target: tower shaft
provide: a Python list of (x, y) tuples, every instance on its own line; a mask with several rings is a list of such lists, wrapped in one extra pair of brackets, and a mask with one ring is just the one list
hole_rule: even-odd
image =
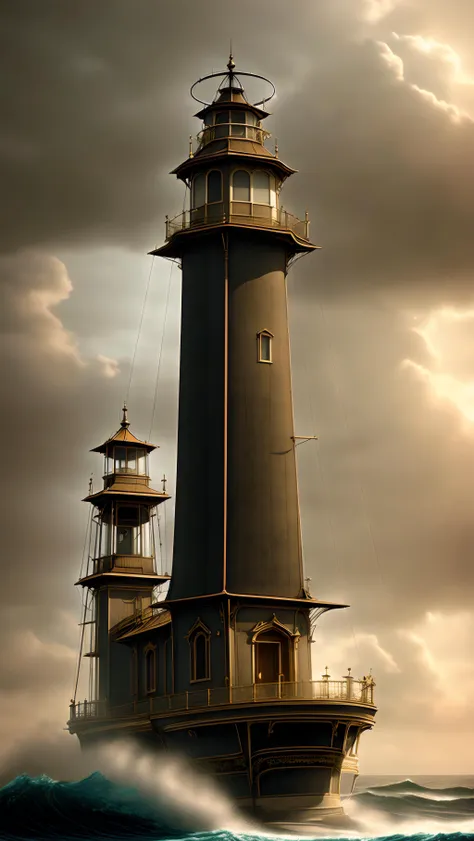
[[(286, 289), (286, 245), (267, 237), (234, 230), (208, 238), (183, 254), (182, 326), (178, 448), (178, 470), (173, 577), (169, 598), (174, 599), (226, 591), (230, 593), (298, 597), (303, 589), (299, 515), (295, 460)], [(271, 335), (271, 361), (259, 360), (259, 337), (262, 331)]]

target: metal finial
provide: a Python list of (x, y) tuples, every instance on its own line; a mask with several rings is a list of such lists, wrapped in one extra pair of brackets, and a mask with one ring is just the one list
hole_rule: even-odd
[(227, 64), (227, 67), (229, 71), (229, 74), (232, 75), (236, 65), (235, 64), (233, 56), (231, 51), (229, 56), (229, 60)]
[(347, 672), (348, 670), (348, 674), (350, 677), (351, 673), (351, 667), (348, 667)]
[(164, 473), (161, 481), (162, 481), (163, 494), (167, 493), (166, 492), (166, 487), (167, 479), (165, 474)]
[(89, 489), (88, 491), (90, 496), (93, 492), (93, 473), (92, 473), (89, 480)]
[(124, 401), (123, 410), (122, 408), (123, 415), (121, 423), (122, 428), (128, 428), (130, 424), (128, 420), (128, 411), (126, 403)]
[(191, 135), (189, 135), (189, 158), (190, 158), (194, 157), (193, 148), (193, 136)]
[(275, 149), (274, 153), (276, 158), (278, 158), (279, 152), (278, 141), (276, 137), (275, 139)]

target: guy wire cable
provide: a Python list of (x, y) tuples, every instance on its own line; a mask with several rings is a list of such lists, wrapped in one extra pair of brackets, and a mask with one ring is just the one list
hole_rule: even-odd
[(158, 358), (153, 401), (150, 428), (148, 440), (151, 440), (154, 421), (156, 408), (162, 357), (167, 320), (169, 305), (171, 286), (172, 275), (174, 263), (170, 262), (170, 268), (166, 300), (163, 321), (161, 339)]
[(146, 307), (151, 281), (155, 259), (155, 255), (152, 255), (152, 258), (148, 275), (139, 322), (138, 330), (132, 357), (129, 378), (124, 404), (128, 403), (134, 370), (137, 352), (142, 329)]

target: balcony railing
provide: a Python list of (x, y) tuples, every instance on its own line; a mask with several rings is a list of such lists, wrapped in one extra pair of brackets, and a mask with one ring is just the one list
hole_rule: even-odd
[(153, 556), (125, 555), (115, 555), (92, 559), (92, 566), (93, 574), (115, 571), (131, 571), (149, 574), (153, 574), (156, 572), (154, 558)]
[(325, 680), (302, 682), (261, 683), (242, 686), (208, 688), (147, 699), (111, 708), (103, 701), (86, 701), (70, 706), (70, 720), (97, 718), (106, 716), (119, 717), (136, 714), (161, 714), (166, 712), (181, 711), (226, 705), (271, 702), (281, 702), (306, 701), (323, 703), (330, 701), (355, 703), (374, 706), (374, 683), (371, 678), (367, 680), (357, 680), (350, 678), (338, 681)]
[(224, 223), (271, 228), (277, 228), (292, 232), (305, 241), (309, 239), (309, 221), (307, 217), (302, 220), (283, 209), (272, 207), (268, 205), (239, 201), (230, 201), (228, 213), (223, 202), (218, 202), (185, 211), (170, 219), (166, 216), (166, 241), (177, 233), (190, 229), (209, 226)]
[(198, 149), (215, 140), (232, 138), (233, 139), (244, 139), (261, 144), (270, 136), (270, 132), (263, 129), (259, 126), (240, 123), (220, 123), (215, 125), (206, 127), (197, 135)]

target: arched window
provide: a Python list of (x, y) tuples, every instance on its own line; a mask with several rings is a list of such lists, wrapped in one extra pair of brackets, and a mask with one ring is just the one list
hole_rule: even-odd
[(198, 208), (205, 204), (206, 196), (206, 175), (203, 173), (199, 173), (201, 174), (196, 175), (193, 181), (193, 207)]
[(145, 681), (146, 693), (151, 693), (156, 691), (156, 652), (154, 647), (148, 646), (145, 652)]
[[(299, 632), (293, 633), (274, 616), (270, 622), (260, 622), (253, 628), (252, 635), (254, 684), (278, 684), (280, 688), (282, 684), (291, 683), (296, 680), (296, 653), (299, 636)], [(284, 691), (288, 691), (289, 687), (286, 687)]]
[(187, 636), (190, 647), (190, 682), (205, 681), (210, 679), (210, 644), (211, 632), (199, 618)]
[(213, 170), (208, 173), (207, 180), (207, 203), (221, 202), (222, 198), (222, 175), (220, 171), (216, 170)]
[(250, 202), (250, 174), (244, 170), (238, 170), (233, 173), (233, 200), (235, 201)]

